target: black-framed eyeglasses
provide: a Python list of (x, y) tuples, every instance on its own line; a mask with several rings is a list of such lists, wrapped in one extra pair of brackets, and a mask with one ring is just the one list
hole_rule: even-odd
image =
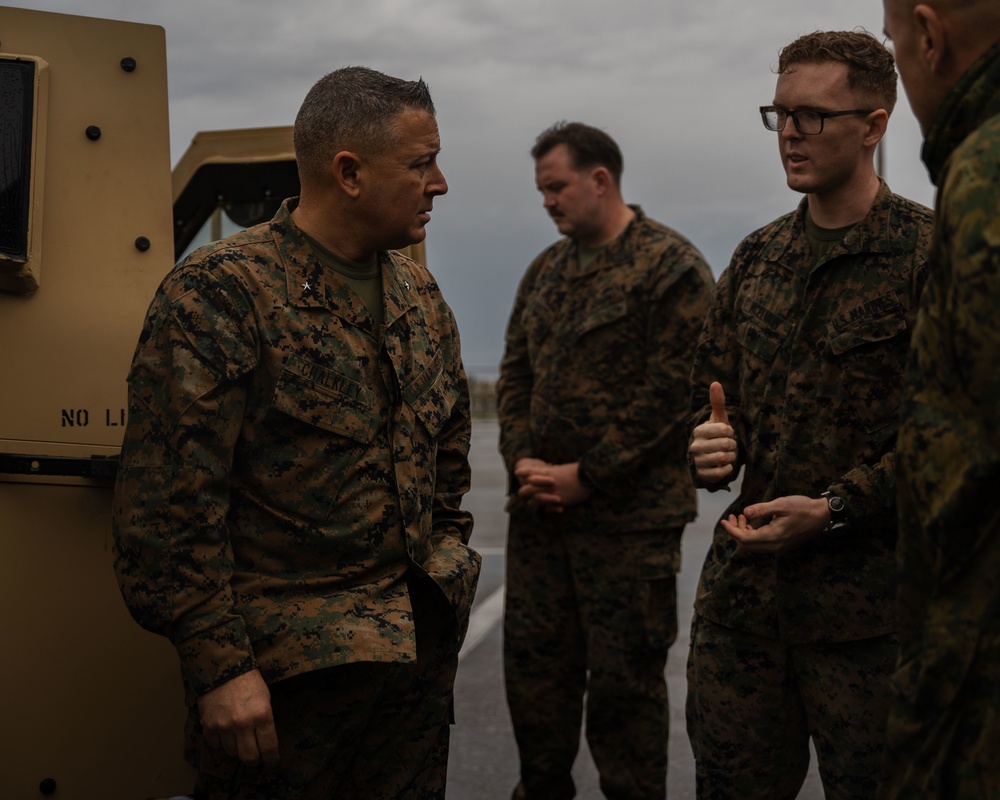
[(804, 109), (792, 111), (774, 106), (761, 106), (760, 111), (763, 123), (767, 131), (779, 132), (783, 130), (788, 118), (791, 117), (798, 132), (804, 135), (817, 135), (823, 132), (824, 122), (828, 118), (849, 115), (871, 114), (874, 109), (857, 109), (840, 111), (826, 112)]

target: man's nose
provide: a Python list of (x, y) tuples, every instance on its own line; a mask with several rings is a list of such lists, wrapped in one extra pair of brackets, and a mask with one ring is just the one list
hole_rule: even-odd
[(449, 188), (446, 180), (440, 167), (435, 164), (434, 168), (434, 172), (430, 177), (427, 187), (427, 193), (436, 196), (447, 194)]
[(799, 130), (792, 116), (786, 117), (784, 128), (779, 132), (779, 136), (790, 139), (800, 139), (803, 135)]

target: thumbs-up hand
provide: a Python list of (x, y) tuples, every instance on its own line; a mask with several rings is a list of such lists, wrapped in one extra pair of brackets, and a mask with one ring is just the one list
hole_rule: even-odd
[(725, 392), (720, 382), (713, 382), (710, 386), (709, 396), (712, 411), (708, 421), (694, 428), (689, 448), (689, 452), (699, 478), (707, 484), (719, 483), (732, 474), (737, 455), (737, 445), (733, 429), (729, 423), (728, 413), (725, 406)]
[(709, 396), (712, 412), (709, 421), (713, 423), (724, 423), (728, 426), (729, 420), (725, 405), (725, 394), (721, 383), (717, 382), (713, 382), (710, 386)]

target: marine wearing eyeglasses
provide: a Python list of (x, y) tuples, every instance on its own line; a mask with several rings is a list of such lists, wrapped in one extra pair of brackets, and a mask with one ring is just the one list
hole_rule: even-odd
[(698, 798), (794, 799), (807, 770), (812, 737), (827, 798), (874, 797), (888, 708), (888, 680), (895, 658), (895, 519), (893, 455), (905, 355), (925, 270), (930, 211), (891, 192), (874, 171), (874, 154), (896, 100), (896, 78), (892, 56), (875, 38), (864, 32), (816, 32), (794, 41), (781, 52), (774, 98), (759, 110), (765, 127), (774, 134), (789, 188), (805, 195), (797, 209), (746, 237), (718, 282), (694, 360), (691, 457), (697, 482), (711, 491), (727, 488), (742, 470), (740, 493), (718, 524), (698, 587), (689, 663), (688, 730), (696, 760)]

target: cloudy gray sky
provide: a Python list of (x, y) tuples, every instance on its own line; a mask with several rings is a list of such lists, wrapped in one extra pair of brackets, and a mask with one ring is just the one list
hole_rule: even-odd
[[(534, 186), (530, 146), (540, 131), (557, 120), (581, 120), (605, 129), (620, 143), (625, 157), (624, 191), (628, 202), (640, 203), (648, 214), (684, 233), (701, 249), (718, 276), (742, 236), (795, 206), (800, 197), (786, 188), (774, 135), (763, 130), (756, 107), (772, 101), (778, 50), (798, 35), (819, 29), (865, 28), (881, 37), (882, 11), (878, 0), (340, 0), (28, 0), (21, 7), (155, 24), (166, 29), (172, 160), (176, 162), (199, 130), (290, 124), (305, 93), (318, 77), (343, 65), (362, 64), (405, 78), (424, 77), (436, 103), (443, 145), (440, 161), (451, 192), (436, 202), (427, 242), (428, 260), (459, 320), (466, 364), (473, 375), (491, 376), (501, 356), (503, 333), (517, 283), (532, 256), (557, 237)], [(920, 135), (902, 91), (885, 147), (885, 176), (893, 190), (929, 205), (934, 191), (919, 160)]]

